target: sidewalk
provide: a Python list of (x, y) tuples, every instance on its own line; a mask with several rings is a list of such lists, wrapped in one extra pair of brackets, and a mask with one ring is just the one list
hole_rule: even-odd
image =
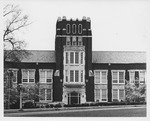
[(55, 108), (41, 108), (27, 109), (23, 109), (23, 111), (19, 111), (19, 109), (12, 109), (4, 110), (4, 113), (16, 113), (21, 112), (19, 113), (23, 112), (21, 113), (26, 112), (31, 112), (46, 111), (53, 111), (66, 110), (70, 110), (85, 109), (90, 109), (105, 108), (111, 108), (126, 107), (146, 107), (146, 105), (114, 105), (116, 106), (112, 105), (114, 106), (94, 106), (80, 107), (69, 107)]

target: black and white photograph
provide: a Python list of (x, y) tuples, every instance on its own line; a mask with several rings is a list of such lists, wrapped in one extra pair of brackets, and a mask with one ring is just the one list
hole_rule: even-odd
[(12, 117), (20, 117), (20, 121), (22, 119), (26, 120), (26, 117), (35, 117), (37, 121), (39, 118), (44, 117), (48, 120), (52, 117), (57, 117), (61, 118), (74, 117), (84, 118), (97, 117), (96, 120), (103, 120), (103, 118), (108, 118), (133, 117), (139, 120), (138, 117), (147, 119), (148, 117), (148, 80), (148, 61), (150, 34), (150, 0), (25, 0), (2, 0), (2, 40), (2, 50), (1, 93), (2, 114), (4, 119), (12, 119)]

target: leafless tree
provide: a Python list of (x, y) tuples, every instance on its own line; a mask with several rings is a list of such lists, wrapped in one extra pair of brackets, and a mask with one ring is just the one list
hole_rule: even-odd
[(3, 8), (3, 12), (4, 24), (5, 25), (4, 28), (3, 40), (4, 44), (4, 63), (7, 60), (16, 61), (20, 61), (23, 57), (28, 55), (29, 53), (25, 50), (24, 49), (25, 45), (26, 45), (25, 41), (18, 39), (18, 37), (17, 36), (19, 31), (25, 27), (31, 24), (31, 23), (28, 22), (28, 15), (23, 15), (23, 13), (21, 9), (20, 9), (18, 5), (8, 4)]

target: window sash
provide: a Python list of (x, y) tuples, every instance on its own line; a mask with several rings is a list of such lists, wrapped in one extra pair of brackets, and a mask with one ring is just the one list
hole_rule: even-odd
[(119, 100), (124, 100), (124, 89), (119, 89)]
[(113, 100), (118, 100), (118, 89), (113, 89)]
[(102, 89), (102, 99), (100, 100), (104, 101), (107, 101), (107, 90), (106, 89)]
[(100, 72), (99, 71), (95, 71), (95, 83), (100, 83)]
[(40, 83), (52, 83), (52, 82), (53, 76), (52, 78), (53, 71), (51, 70), (40, 70)]
[(72, 33), (75, 34), (76, 34), (76, 25), (74, 23), (72, 26)]
[(82, 25), (80, 23), (78, 26), (78, 33), (81, 34), (82, 34)]
[(123, 71), (112, 71), (112, 83), (115, 84), (124, 84), (125, 82), (125, 72)]
[(95, 100), (97, 101), (98, 100), (99, 102), (100, 98), (100, 89), (95, 89)]
[(33, 70), (27, 69), (23, 69), (22, 72), (22, 82), (25, 83), (33, 83), (35, 80), (35, 71)]
[(77, 70), (75, 70), (75, 82), (79, 82), (79, 71)]
[(66, 27), (66, 33), (69, 34), (70, 34), (70, 24), (67, 24)]
[(70, 52), (70, 63), (73, 64), (74, 64), (74, 52)]
[(79, 52), (75, 52), (75, 64), (78, 64), (79, 62)]
[(70, 82), (74, 82), (74, 71), (72, 70), (70, 70)]

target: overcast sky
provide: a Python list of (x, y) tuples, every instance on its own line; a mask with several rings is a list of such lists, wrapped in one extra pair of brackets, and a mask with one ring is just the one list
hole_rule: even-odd
[(60, 0), (30, 0), (18, 2), (17, 0), (9, 0), (11, 1), (6, 0), (3, 4), (11, 3), (18, 4), (25, 13), (29, 15), (29, 20), (33, 23), (24, 30), (25, 31), (20, 32), (19, 37), (25, 40), (27, 44), (26, 49), (33, 50), (54, 50), (55, 45), (55, 41), (56, 23), (58, 17), (66, 16), (68, 20), (71, 18), (76, 19), (76, 18), (80, 19), (84, 16), (91, 18), (92, 40), (92, 44), (93, 50), (100, 51), (104, 51), (102, 50), (109, 51), (111, 50), (116, 51), (122, 51), (120, 50), (126, 51), (126, 50), (130, 51), (134, 50), (139, 51), (148, 49), (148, 40), (150, 40), (150, 2), (147, 0), (118, 0)]

